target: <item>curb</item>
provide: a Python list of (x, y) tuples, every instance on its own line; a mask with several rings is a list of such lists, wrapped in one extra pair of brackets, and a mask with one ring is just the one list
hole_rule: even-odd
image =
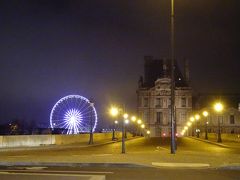
[(37, 162), (0, 162), (0, 166), (35, 166), (44, 166), (51, 167), (55, 166), (60, 167), (110, 167), (131, 168), (143, 168), (149, 167), (149, 166), (137, 164), (131, 163), (55, 163)]
[(240, 164), (228, 164), (230, 165), (226, 165), (218, 167), (217, 169), (224, 170), (240, 170)]
[(225, 148), (232, 148), (229, 146), (224, 144), (218, 143), (203, 139), (192, 137), (187, 137), (189, 138), (204, 142), (218, 146)]
[(155, 166), (159, 167), (174, 168), (209, 168), (210, 166), (210, 164), (200, 163), (166, 163), (152, 162), (152, 165)]

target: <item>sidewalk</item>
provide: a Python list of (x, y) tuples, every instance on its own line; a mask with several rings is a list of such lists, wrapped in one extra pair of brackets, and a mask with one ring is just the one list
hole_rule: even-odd
[(222, 143), (215, 142), (218, 140), (214, 139), (210, 139), (206, 140), (207, 139), (199, 138), (190, 136), (187, 138), (190, 138), (201, 141), (211, 144), (222, 147), (227, 148), (233, 148), (240, 149), (240, 144), (239, 142), (235, 142), (226, 140), (222, 140)]
[[(210, 149), (206, 151), (191, 150), (186, 148), (184, 148), (184, 142), (181, 148), (180, 146), (174, 155), (170, 153), (170, 147), (159, 146), (151, 148), (146, 148), (142, 147), (141, 151), (130, 151), (131, 143), (134, 148), (138, 141), (144, 140), (144, 138), (130, 138), (132, 139), (126, 142), (126, 154), (121, 154), (121, 143), (115, 143), (111, 141), (102, 142), (98, 144), (94, 144), (93, 146), (100, 146), (98, 149), (92, 148), (82, 148), (85, 147), (89, 147), (93, 145), (66, 145), (54, 147), (55, 149), (50, 148), (46, 151), (34, 151), (28, 151), (32, 149), (21, 152), (0, 152), (0, 165), (4, 166), (14, 166), (18, 165), (25, 166), (45, 166), (49, 165), (58, 166), (76, 166), (80, 167), (87, 166), (105, 166), (103, 167), (113, 166), (140, 167), (144, 166), (147, 167), (189, 168), (206, 168), (233, 167), (240, 167), (240, 150), (234, 150), (227, 148), (213, 145), (212, 142), (208, 145), (203, 140), (195, 141), (195, 138), (186, 138), (185, 143), (197, 143), (196, 146), (205, 146)], [(101, 146), (106, 143), (114, 143), (110, 146)], [(108, 148), (108, 151), (103, 151), (104, 148)]]

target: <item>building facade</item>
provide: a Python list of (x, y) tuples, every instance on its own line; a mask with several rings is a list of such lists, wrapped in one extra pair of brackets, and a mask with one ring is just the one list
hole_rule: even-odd
[[(144, 77), (140, 77), (138, 85), (137, 96), (137, 107), (138, 115), (144, 122), (148, 129), (150, 129), (152, 137), (161, 136), (169, 136), (171, 131), (171, 82), (170, 73), (171, 71), (170, 60), (166, 59), (155, 60), (152, 56), (147, 56), (143, 59), (145, 60), (144, 71)], [(176, 133), (181, 132), (186, 122), (191, 115), (192, 111), (192, 90), (189, 84), (189, 73), (188, 64), (189, 63), (185, 62), (184, 69), (184, 74), (183, 76), (176, 62), (175, 65), (175, 111), (176, 129)]]
[[(218, 130), (220, 126), (221, 133), (232, 134), (240, 134), (240, 110), (230, 107), (232, 108), (227, 108), (221, 113), (220, 114), (213, 111), (210, 111), (209, 116), (198, 121), (198, 129), (199, 129), (201, 133), (204, 133), (206, 131), (209, 133), (216, 133), (217, 135), (218, 131)], [(218, 123), (219, 120), (219, 125)]]
[[(207, 118), (200, 119), (199, 123), (198, 121), (200, 132), (205, 132), (206, 130), (206, 125), (207, 127), (207, 131), (210, 133), (217, 133), (219, 128), (218, 121), (220, 122), (220, 128), (222, 133), (233, 134), (240, 134), (240, 94), (232, 93), (218, 94), (207, 93), (203, 94), (198, 94), (195, 98), (195, 107), (196, 111), (201, 110), (198, 112), (205, 110), (209, 112), (209, 114)], [(216, 101), (220, 101), (224, 104), (224, 108), (222, 112), (220, 113), (216, 113), (213, 108), (213, 107), (209, 106), (209, 103), (212, 103)]]

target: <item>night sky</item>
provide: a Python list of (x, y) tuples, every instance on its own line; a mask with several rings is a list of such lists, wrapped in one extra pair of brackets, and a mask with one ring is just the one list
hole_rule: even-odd
[[(106, 113), (108, 106), (114, 103), (124, 103), (129, 111), (134, 111), (136, 106), (136, 92), (138, 77), (143, 74), (144, 55), (151, 55), (157, 58), (169, 57), (170, 51), (170, 0), (56, 0), (29, 0), (0, 0), (0, 7), (0, 107), (0, 124), (16, 118), (32, 121), (41, 122), (48, 124), (51, 109), (58, 99), (69, 94), (79, 94), (89, 98), (93, 98), (102, 123), (106, 122)], [(176, 57), (180, 65), (186, 57), (190, 64), (190, 76), (193, 88), (196, 92), (240, 93), (240, 62), (239, 57), (240, 39), (239, 35), (240, 29), (239, 23), (240, 11), (240, 0), (176, 0)]]

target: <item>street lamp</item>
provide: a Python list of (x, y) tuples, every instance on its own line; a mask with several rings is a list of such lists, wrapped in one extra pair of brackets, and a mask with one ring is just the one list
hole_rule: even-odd
[(203, 111), (203, 113), (202, 113), (205, 118), (206, 118), (205, 127), (205, 138), (207, 141), (208, 137), (208, 126), (207, 128), (208, 124), (207, 118), (209, 114), (207, 111)]
[[(90, 120), (90, 131), (89, 144), (93, 144), (93, 113), (91, 109)], [(90, 106), (92, 107), (92, 110), (94, 108), (94, 104), (91, 100), (90, 102)]]
[[(114, 117), (117, 117), (119, 113), (119, 111), (117, 107), (111, 107), (109, 113), (110, 111), (110, 115)], [(112, 139), (113, 141), (116, 140), (115, 135), (115, 128), (116, 126), (115, 125), (119, 123), (118, 122), (116, 119), (114, 122), (114, 125), (112, 132)]]
[(142, 123), (142, 120), (139, 119), (137, 122), (139, 125)]
[[(133, 138), (136, 134), (136, 128), (133, 123), (132, 128)], [(132, 122), (135, 123), (137, 118), (135, 117), (137, 116), (132, 116), (131, 119)]]
[(176, 130), (175, 126), (176, 126), (174, 110), (175, 106), (175, 81), (174, 64), (174, 58), (175, 60), (174, 51), (174, 0), (171, 0), (171, 47), (170, 51), (171, 55), (171, 154), (175, 154), (176, 149), (175, 128)]
[(196, 123), (196, 134), (198, 139), (199, 137), (200, 130), (198, 128), (198, 120), (200, 119), (200, 115), (198, 114), (195, 115)]
[[(191, 116), (190, 119), (191, 122), (193, 123), (195, 120), (194, 116)], [(194, 136), (194, 127), (192, 126), (191, 128), (192, 136)]]
[(132, 116), (131, 119), (132, 122), (135, 122), (136, 121), (136, 117), (134, 116)]
[(190, 116), (190, 121), (193, 122), (194, 122), (195, 118), (192, 116), (191, 118)]
[(124, 155), (125, 151), (125, 122), (128, 122), (126, 121), (128, 117), (128, 114), (126, 113), (123, 114), (122, 129), (122, 152)]
[[(127, 119), (124, 120), (125, 125), (128, 125), (130, 121)], [(127, 137), (127, 131), (125, 126), (125, 132), (124, 135), (126, 139)]]
[(139, 126), (137, 128), (138, 133), (137, 133), (140, 137), (141, 135), (141, 133), (139, 127), (142, 123), (142, 121), (143, 120), (139, 119), (138, 118), (137, 123)]
[[(145, 127), (145, 125), (143, 124), (141, 124), (141, 128), (144, 129)], [(143, 133), (144, 133), (142, 129), (141, 134), (143, 137)]]
[(217, 117), (218, 121), (218, 131), (217, 142), (222, 142), (221, 135), (220, 119), (219, 112), (220, 114), (223, 110), (223, 104), (219, 102), (217, 102), (216, 104), (215, 102), (214, 108), (217, 113), (218, 113)]

